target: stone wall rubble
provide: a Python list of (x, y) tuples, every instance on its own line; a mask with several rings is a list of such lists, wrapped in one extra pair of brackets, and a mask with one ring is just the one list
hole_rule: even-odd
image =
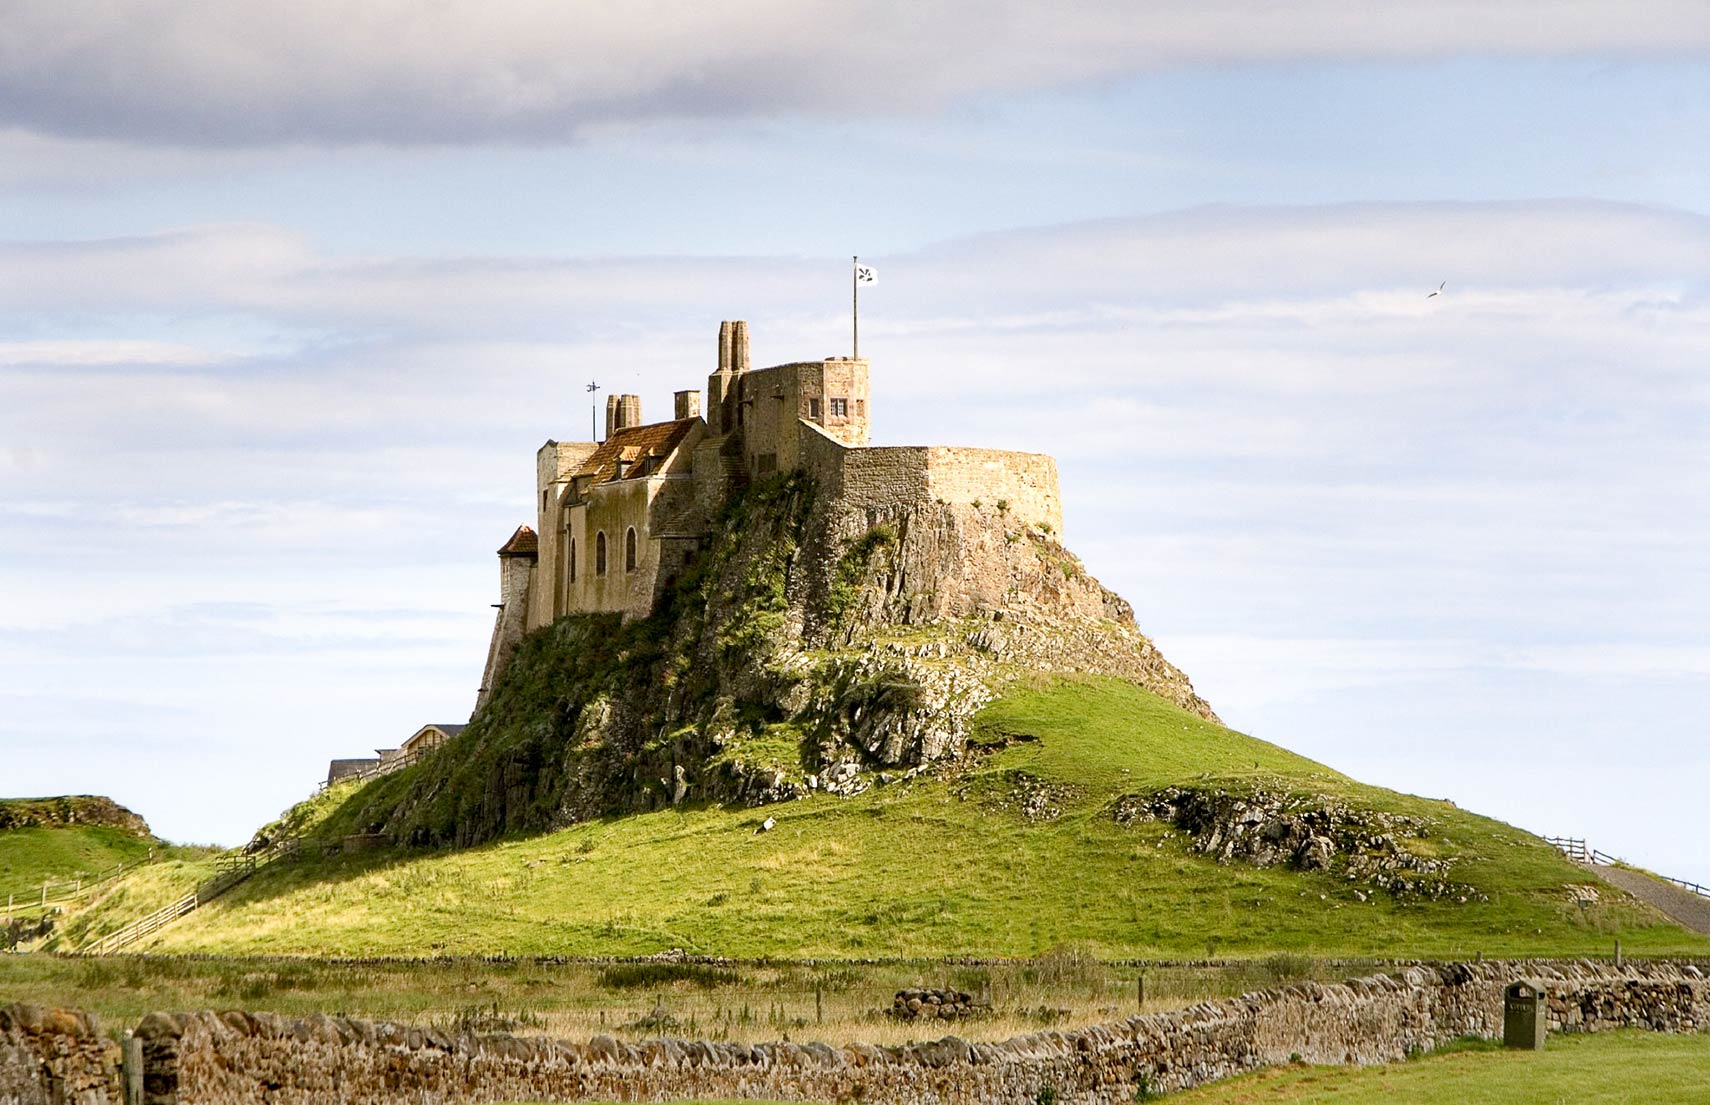
[(117, 1105), (121, 1100), (118, 1059), (119, 1045), (101, 1035), (96, 1019), (86, 1013), (13, 1004), (0, 1008), (0, 1105)]
[[(139, 1025), (146, 1105), (301, 1105), (330, 1101), (366, 1105), (403, 1101), (638, 1100), (707, 1097), (955, 1105), (991, 1102), (1031, 1103), (1048, 1086), (1062, 1102), (1113, 1103), (1133, 1101), (1137, 1086), (1168, 1092), (1291, 1060), (1330, 1064), (1386, 1062), (1466, 1036), (1500, 1036), (1503, 986), (1520, 977), (1542, 980), (1548, 991), (1552, 1031), (1595, 1031), (1626, 1027), (1683, 1033), (1710, 1029), (1710, 983), (1697, 965), (1664, 963), (1612, 966), (1579, 961), (1424, 965), (1335, 985), (1301, 983), (1073, 1031), (1044, 1031), (996, 1043), (970, 1043), (954, 1036), (910, 1046), (736, 1043), (658, 1039), (631, 1044), (602, 1035), (584, 1043), (495, 1035), (479, 1036), (321, 1016), (294, 1020), (267, 1013), (152, 1014)], [(0, 1021), (0, 1103), (30, 1105), (62, 1100), (97, 1105), (120, 1101), (112, 1052), (80, 1014), (10, 1008)], [(56, 1062), (69, 1095), (49, 1097), (39, 1071)]]

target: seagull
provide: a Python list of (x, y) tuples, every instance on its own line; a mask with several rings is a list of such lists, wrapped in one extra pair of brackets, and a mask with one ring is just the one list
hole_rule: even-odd
[(1426, 298), (1438, 297), (1442, 292), (1446, 284), (1446, 280), (1441, 282), (1438, 289), (1428, 294)]

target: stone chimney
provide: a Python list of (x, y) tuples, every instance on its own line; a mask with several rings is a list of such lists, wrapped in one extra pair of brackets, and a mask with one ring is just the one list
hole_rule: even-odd
[(722, 321), (720, 325), (718, 344), (718, 374), (727, 375), (733, 371), (733, 324), (729, 321)]
[(750, 348), (748, 328), (746, 321), (738, 320), (731, 323), (732, 368), (737, 373), (750, 371)]
[(681, 420), (698, 417), (701, 413), (701, 392), (696, 390), (675, 391), (674, 419)]
[(639, 396), (631, 394), (620, 395), (608, 395), (606, 411), (606, 438), (610, 438), (615, 431), (641, 425), (641, 410)]

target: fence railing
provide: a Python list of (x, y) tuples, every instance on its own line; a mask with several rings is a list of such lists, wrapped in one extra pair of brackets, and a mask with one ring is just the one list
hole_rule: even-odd
[(42, 908), (48, 905), (77, 898), (114, 879), (125, 872), (152, 861), (155, 852), (151, 847), (143, 857), (123, 863), (86, 878), (44, 881), (40, 888), (31, 887), (23, 892), (7, 892), (4, 916), (9, 917), (15, 912)]
[(1668, 876), (1658, 876), (1666, 881), (1701, 897), (1710, 898), (1710, 888), (1697, 883)]
[(389, 759), (384, 759), (369, 767), (341, 776), (335, 780), (323, 780), (316, 786), (317, 793), (324, 791), (330, 786), (349, 781), (363, 782), (399, 771), (418, 762), (430, 752), (440, 746), (436, 745), (424, 751), (401, 753)]
[[(1586, 840), (1581, 838), (1545, 836), (1543, 840), (1559, 849), (1569, 858), (1582, 863), (1607, 866), (1625, 863), (1621, 859), (1595, 848), (1588, 848)], [(1710, 888), (1698, 883), (1664, 875), (1656, 875), (1655, 877), (1701, 897), (1710, 898)]]
[(114, 932), (93, 940), (78, 949), (78, 954), (87, 955), (109, 954), (148, 936), (242, 882), (266, 866), (298, 855), (301, 849), (300, 840), (288, 837), (262, 851), (254, 853), (229, 852), (216, 859), (216, 873), (187, 895)]

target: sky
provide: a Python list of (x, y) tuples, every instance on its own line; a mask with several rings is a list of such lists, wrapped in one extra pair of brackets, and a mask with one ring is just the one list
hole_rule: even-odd
[(110, 793), (171, 839), (233, 843), (313, 789), (330, 758), (360, 755), (472, 710), (497, 595), (496, 547), (532, 514), (534, 449), (587, 434), (587, 383), (640, 394), (649, 417), (713, 370), (719, 321), (749, 319), (757, 365), (848, 352), (850, 256), (879, 269), (862, 302), (861, 352), (872, 360), (874, 443), (987, 445), (1055, 454), (1064, 484), (1065, 539), (1230, 724), (1374, 783), (1445, 799), (1544, 834), (1571, 835), (1659, 871), (1710, 884), (1702, 818), (1710, 750), (1710, 5), (1662, 0), (1072, 3), (632, 2), (0, 0), (0, 794)]

